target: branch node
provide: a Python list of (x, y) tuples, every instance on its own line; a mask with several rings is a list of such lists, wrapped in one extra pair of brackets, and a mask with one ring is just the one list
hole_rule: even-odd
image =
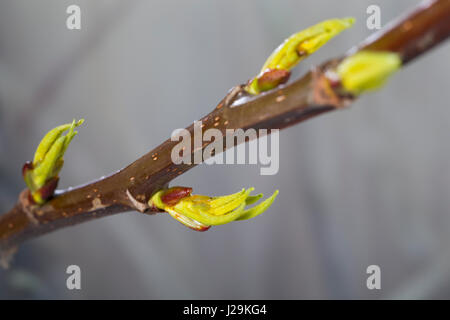
[(335, 107), (336, 109), (340, 109), (346, 107), (354, 100), (354, 96), (346, 95), (344, 96), (338, 93), (331, 82), (329, 77), (327, 75), (327, 71), (332, 70), (334, 66), (338, 64), (338, 60), (333, 60), (320, 67), (314, 67), (311, 72), (312, 72), (312, 87), (311, 104), (318, 105), (326, 105)]
[(30, 199), (31, 195), (28, 189), (27, 189), (23, 191), (22, 191), (19, 196), (19, 204), (25, 213), (27, 217), (33, 225), (39, 225), (39, 220), (35, 217), (34, 210), (38, 206), (31, 201)]
[(128, 198), (131, 202), (134, 208), (138, 211), (142, 213), (145, 213), (149, 208), (150, 207), (147, 202), (141, 202), (136, 199), (130, 192), (128, 188), (126, 191), (126, 194)]

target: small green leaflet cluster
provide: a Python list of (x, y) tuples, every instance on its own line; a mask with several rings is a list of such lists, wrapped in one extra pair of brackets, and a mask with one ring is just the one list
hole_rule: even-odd
[[(81, 120), (59, 126), (49, 131), (41, 141), (35, 153), (33, 162), (27, 162), (23, 168), (23, 177), (28, 188), (35, 203), (40, 204), (44, 204), (53, 194), (59, 179), (58, 175), (63, 166), (64, 162), (63, 156), (73, 138), (78, 132), (74, 130), (84, 122), (82, 118)], [(67, 131), (69, 132), (65, 135), (62, 134)]]
[(250, 194), (255, 188), (243, 189), (239, 192), (229, 195), (216, 197), (212, 197), (201, 195), (188, 195), (183, 197), (172, 203), (164, 202), (164, 196), (170, 195), (171, 192), (175, 192), (182, 187), (176, 187), (159, 191), (152, 196), (149, 202), (149, 206), (154, 206), (169, 213), (173, 218), (192, 229), (199, 231), (204, 231), (215, 225), (222, 225), (234, 221), (247, 220), (258, 216), (269, 208), (279, 193), (277, 189), (270, 197), (253, 207), (247, 209), (247, 206), (254, 204), (264, 196), (261, 194), (251, 196)]

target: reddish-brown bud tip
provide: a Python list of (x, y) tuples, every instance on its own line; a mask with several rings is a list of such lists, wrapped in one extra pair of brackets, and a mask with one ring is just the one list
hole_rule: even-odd
[(192, 188), (188, 187), (174, 187), (169, 189), (161, 196), (161, 200), (165, 205), (172, 206), (178, 203), (181, 199), (190, 195), (192, 191)]
[(197, 228), (189, 227), (192, 229), (199, 232), (204, 232), (210, 229), (212, 227), (210, 226), (202, 226)]
[(258, 85), (261, 91), (264, 91), (269, 90), (276, 87), (281, 84), (287, 82), (290, 76), (290, 71), (281, 69), (268, 69), (262, 73), (258, 78)]
[(33, 169), (34, 167), (31, 161), (28, 161), (23, 165), (22, 170), (22, 174), (24, 178), (25, 176), (28, 171)]
[(42, 199), (45, 200), (47, 200), (51, 198), (52, 197), (57, 186), (59, 181), (59, 179), (58, 177), (54, 177), (47, 181), (46, 184), (37, 191)]

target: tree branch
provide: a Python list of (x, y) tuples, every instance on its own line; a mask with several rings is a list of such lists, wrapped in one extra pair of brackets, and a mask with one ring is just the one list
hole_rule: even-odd
[[(122, 212), (134, 210), (145, 213), (155, 213), (159, 209), (151, 208), (147, 203), (152, 194), (162, 188), (167, 187), (170, 181), (194, 166), (185, 164), (175, 165), (171, 159), (171, 150), (179, 142), (168, 140), (123, 169), (107, 177), (70, 190), (58, 191), (52, 199), (42, 206), (33, 205), (29, 200), (29, 190), (22, 191), (14, 208), (0, 217), (0, 250), (7, 252), (25, 240), (38, 236), (63, 227)], [(262, 94), (251, 96), (242, 90), (242, 85), (234, 87), (212, 112), (201, 119), (205, 130), (212, 128), (218, 129), (225, 135), (225, 129), (282, 129), (326, 112), (342, 108), (350, 103), (354, 98), (341, 96), (331, 88), (324, 74), (343, 59), (339, 57), (313, 69), (300, 79)], [(399, 53), (404, 65), (441, 42), (450, 35), (450, 1), (446, 0), (423, 1), (413, 12), (388, 25), (384, 30), (370, 37), (360, 45), (350, 50), (347, 55), (351, 55), (362, 49), (390, 51)], [(211, 142), (207, 142), (198, 150), (191, 149), (191, 155), (204, 149)], [(194, 125), (187, 127), (193, 138)]]

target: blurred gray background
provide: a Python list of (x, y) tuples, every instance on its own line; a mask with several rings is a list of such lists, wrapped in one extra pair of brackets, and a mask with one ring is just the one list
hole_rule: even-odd
[[(254, 186), (266, 195), (279, 188), (280, 194), (270, 210), (254, 220), (217, 227), (202, 234), (189, 230), (165, 214), (150, 216), (129, 212), (54, 232), (22, 245), (10, 270), (0, 270), (0, 298), (125, 298), (186, 299), (450, 298), (450, 148), (447, 141), (450, 127), (449, 46), (445, 44), (418, 60), (396, 75), (383, 90), (363, 97), (347, 110), (327, 114), (283, 131), (280, 135), (280, 170), (276, 176), (260, 176), (257, 165), (201, 165), (175, 180), (173, 184), (192, 186), (196, 193), (214, 195), (231, 193), (243, 187)], [(296, 68), (294, 77), (298, 77), (312, 65), (342, 53), (372, 33), (366, 27), (366, 8), (371, 4), (380, 5), (383, 25), (419, 1), (413, 0), (278, 1), (262, 0), (185, 0), (120, 1), (0, 0), (0, 213), (9, 210), (24, 185), (20, 172), (22, 164), (31, 158), (40, 139), (50, 128), (83, 116), (86, 121), (68, 151), (61, 177), (61, 188), (82, 184), (122, 168), (166, 139), (175, 128), (182, 128), (209, 112), (231, 87), (255, 75), (271, 51), (286, 37), (294, 32), (328, 18), (354, 16), (358, 23)], [(71, 4), (80, 5), (82, 12), (82, 30), (70, 31), (65, 27), (66, 8)], [(66, 290), (66, 266), (78, 264), (82, 271), (82, 291)], [(366, 267), (372, 264), (381, 266), (381, 290), (368, 290), (366, 286)]]

